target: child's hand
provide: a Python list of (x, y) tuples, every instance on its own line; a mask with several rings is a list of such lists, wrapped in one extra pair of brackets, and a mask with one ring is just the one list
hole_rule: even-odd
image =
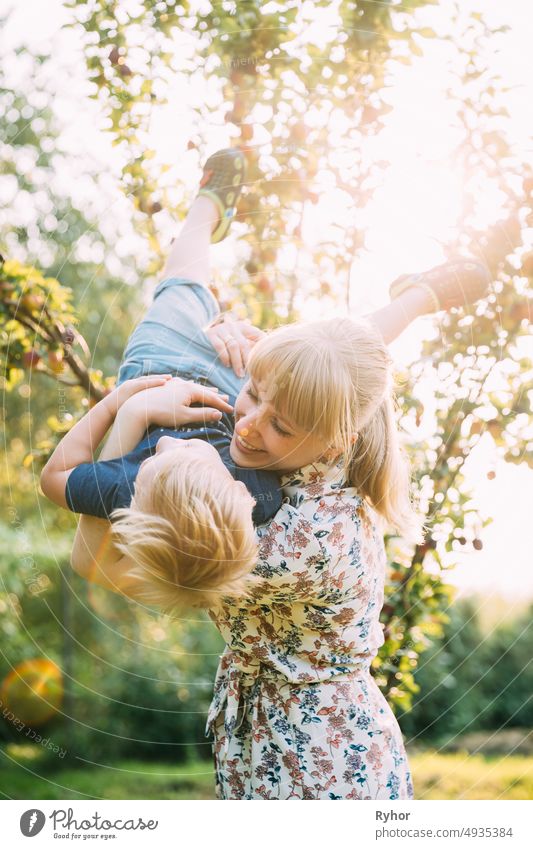
[[(220, 394), (217, 389), (176, 378), (168, 381), (163, 385), (139, 393), (130, 398), (124, 410), (124, 415), (133, 416), (146, 427), (153, 425), (172, 428), (195, 422), (210, 422), (220, 419), (222, 412), (231, 412), (233, 408), (227, 401), (227, 395)], [(205, 406), (192, 408), (191, 403), (199, 403)]]
[(111, 391), (105, 398), (103, 402), (108, 408), (114, 417), (125, 402), (135, 395), (146, 390), (162, 386), (173, 378), (171, 374), (161, 374), (159, 375), (149, 375), (136, 378), (126, 381)]
[(264, 336), (264, 332), (254, 326), (248, 321), (237, 319), (228, 312), (207, 326), (204, 331), (223, 364), (227, 367), (231, 366), (238, 377), (244, 377), (245, 369), (250, 351), (257, 341)]

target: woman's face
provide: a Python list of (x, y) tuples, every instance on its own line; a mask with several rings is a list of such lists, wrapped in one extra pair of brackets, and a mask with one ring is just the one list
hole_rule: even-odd
[(256, 385), (250, 377), (236, 399), (234, 412), (235, 422), (235, 429), (230, 447), (230, 453), (234, 462), (242, 468), (262, 468), (283, 473), (288, 473), (321, 459), (327, 450), (323, 438), (316, 434), (295, 427), (293, 423), (281, 416), (265, 398), (261, 390), (261, 384)]

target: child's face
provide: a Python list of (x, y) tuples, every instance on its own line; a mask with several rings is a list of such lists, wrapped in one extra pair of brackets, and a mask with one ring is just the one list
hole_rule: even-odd
[(185, 456), (190, 459), (195, 458), (215, 466), (221, 475), (226, 475), (232, 480), (232, 476), (222, 461), (216, 449), (206, 441), (199, 439), (178, 439), (167, 436), (162, 436), (157, 443), (155, 454), (143, 461), (137, 474), (136, 485), (150, 485), (156, 475), (170, 464), (174, 465), (179, 462), (181, 456)]
[(290, 472), (317, 461), (325, 454), (326, 448), (323, 438), (317, 434), (301, 430), (279, 415), (273, 406), (262, 397), (260, 385), (256, 386), (250, 378), (239, 394), (235, 403), (234, 414), (236, 424), (230, 448), (231, 457), (237, 465), (246, 468), (266, 468), (283, 473)]

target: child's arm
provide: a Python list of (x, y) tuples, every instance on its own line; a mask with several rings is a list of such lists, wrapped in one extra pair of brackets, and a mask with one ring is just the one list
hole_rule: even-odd
[[(101, 401), (75, 425), (59, 444), (43, 470), (41, 477), (41, 486), (45, 495), (60, 506), (67, 507), (65, 495), (66, 482), (73, 468), (85, 462), (92, 462), (94, 453), (113, 422), (116, 422), (127, 401), (136, 393), (162, 385), (171, 376), (149, 376), (126, 382)], [(132, 565), (112, 544), (110, 521), (87, 516), (81, 516), (75, 537), (71, 558), (72, 565), (76, 572), (92, 582), (134, 599), (136, 582), (126, 574)], [(135, 430), (130, 429), (129, 438), (136, 441), (128, 447), (122, 442), (124, 448), (131, 451), (143, 433), (139, 423)]]
[(67, 507), (65, 494), (66, 482), (72, 470), (80, 464), (93, 461), (95, 452), (110, 427), (123, 404), (136, 393), (163, 385), (171, 375), (153, 375), (135, 379), (124, 383), (95, 405), (66, 435), (58, 445), (42, 471), (40, 480), (43, 493), (52, 501), (62, 507)]
[[(147, 392), (140, 391), (130, 398), (121, 406), (108, 439), (100, 455), (100, 460), (108, 460), (120, 457), (134, 449), (150, 426), (174, 428), (202, 420), (213, 421), (220, 419), (222, 412), (230, 413), (233, 408), (227, 401), (227, 395), (222, 395), (216, 388), (206, 387), (177, 378), (173, 378), (163, 385)], [(194, 402), (204, 404), (204, 408), (190, 407)]]
[(136, 579), (131, 577), (127, 574), (134, 564), (117, 550), (113, 544), (111, 530), (111, 523), (107, 520), (81, 515), (78, 525), (71, 555), (71, 564), (75, 572), (90, 582), (133, 599), (138, 599), (136, 591), (138, 584)]
[(109, 460), (121, 457), (133, 450), (139, 443), (146, 432), (148, 426), (143, 422), (142, 418), (131, 415), (129, 410), (128, 403), (125, 403), (118, 412), (108, 437), (99, 455), (99, 460)]

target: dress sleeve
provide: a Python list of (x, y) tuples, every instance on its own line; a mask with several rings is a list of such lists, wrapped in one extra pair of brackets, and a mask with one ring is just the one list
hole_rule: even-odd
[(285, 502), (268, 526), (258, 529), (259, 541), (259, 558), (254, 574), (263, 578), (265, 582), (258, 587), (259, 600), (290, 603), (297, 601), (326, 605), (354, 598), (360, 591), (361, 584), (363, 551), (373, 535), (362, 500), (358, 495), (344, 498), (335, 493), (317, 498), (308, 499), (296, 508)]

